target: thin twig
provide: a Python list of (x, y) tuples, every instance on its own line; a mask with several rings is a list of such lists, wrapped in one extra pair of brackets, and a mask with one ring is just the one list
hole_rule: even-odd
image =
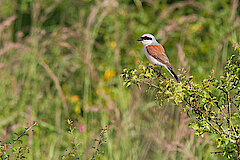
[(71, 133), (74, 143), (76, 150), (76, 154), (77, 152), (78, 159), (80, 159), (80, 157), (77, 150), (77, 146), (75, 140), (72, 130), (71, 125), (70, 127)]
[(28, 129), (24, 130), (24, 132), (11, 144), (7, 149), (2, 152), (4, 152), (1, 156), (2, 159), (3, 154), (7, 152), (22, 136), (25, 136), (23, 135), (32, 129), (32, 128), (38, 125), (38, 123), (34, 121), (34, 122)]
[(233, 150), (231, 151), (220, 151), (214, 152), (210, 152), (211, 154), (215, 153), (213, 154), (223, 154), (225, 152), (229, 153), (238, 152)]
[(68, 154), (64, 159), (65, 160), (66, 160), (69, 155), (76, 149), (75, 145), (74, 147)]
[(100, 137), (98, 143), (95, 154), (93, 155), (92, 160), (95, 160), (99, 152), (100, 148), (101, 144), (102, 146), (102, 140), (103, 142), (104, 135), (106, 132), (108, 128), (107, 124), (104, 129), (103, 128), (100, 134)]
[(73, 121), (69, 120), (67, 121), (70, 126), (70, 130), (71, 134), (74, 144), (74, 145), (76, 149), (76, 153), (78, 157), (79, 160), (80, 160), (80, 158), (77, 147), (73, 133), (72, 126), (71, 128)]

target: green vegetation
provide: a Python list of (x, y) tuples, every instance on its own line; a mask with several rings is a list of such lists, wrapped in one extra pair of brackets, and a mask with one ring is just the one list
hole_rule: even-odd
[[(156, 159), (223, 159), (222, 153), (226, 154), (225, 158), (237, 156), (237, 135), (239, 124), (239, 99), (234, 95), (239, 95), (239, 82), (233, 84), (237, 87), (230, 91), (229, 87), (233, 86), (232, 81), (240, 72), (235, 70), (236, 76), (232, 77), (231, 71), (235, 66), (231, 63), (226, 61), (235, 53), (235, 62), (239, 55), (232, 46), (238, 47), (240, 28), (240, 10), (238, 0), (191, 1), (163, 0), (57, 0), (1, 0), (0, 5), (0, 145), (0, 155), (13, 143), (17, 142), (3, 155), (13, 159), (76, 159), (79, 154), (79, 159), (141, 159), (145, 160)], [(135, 41), (144, 33), (152, 33), (164, 47), (171, 63), (175, 67), (175, 71), (182, 74), (183, 83), (177, 84), (164, 68), (161, 73), (169, 80), (165, 81), (162, 77), (156, 77), (154, 69), (144, 67), (149, 65), (143, 50), (143, 46)], [(134, 86), (127, 88), (123, 86), (123, 80), (120, 76), (124, 68), (139, 68), (137, 75), (144, 69), (144, 77), (149, 84), (155, 84), (162, 89), (167, 88), (170, 92), (163, 92), (153, 86), (149, 88), (148, 85)], [(24, 127), (32, 125), (35, 120), (38, 124), (33, 131), (28, 131), (28, 136), (20, 136), (25, 131)], [(223, 124), (216, 124), (222, 113), (226, 114)], [(196, 112), (192, 109), (199, 102), (200, 112)], [(175, 89), (167, 84), (174, 86), (186, 86), (186, 89)], [(230, 112), (226, 109), (220, 110), (222, 106), (233, 107)], [(213, 77), (207, 78), (212, 68), (215, 72)], [(221, 103), (220, 109), (216, 108), (216, 103)], [(189, 72), (182, 72), (181, 68), (185, 68)], [(180, 96), (172, 97), (172, 92)], [(196, 134), (204, 136), (203, 138), (194, 134), (194, 129)], [(190, 117), (180, 110), (185, 110)], [(216, 126), (222, 134), (217, 133)], [(192, 84), (190, 88), (185, 82)], [(163, 99), (160, 96), (170, 96)], [(234, 103), (228, 104), (234, 98)], [(203, 105), (209, 101), (210, 105)], [(225, 65), (232, 69), (224, 68)], [(212, 85), (206, 88), (202, 86)], [(210, 152), (222, 152), (216, 154)]]
[[(195, 134), (199, 136), (203, 136), (207, 133), (214, 136), (213, 142), (218, 144), (216, 146), (222, 150), (214, 153), (219, 153), (230, 159), (240, 159), (240, 143), (239, 139), (240, 127), (240, 113), (239, 109), (240, 105), (240, 63), (235, 56), (232, 56), (225, 67), (224, 76), (219, 80), (213, 77), (214, 70), (209, 79), (205, 79), (199, 84), (194, 83), (191, 76), (187, 76), (185, 71), (181, 76), (180, 83), (168, 79), (163, 75), (151, 67), (146, 67), (140, 64), (139, 69), (125, 69), (122, 75), (127, 86), (134, 84), (140, 86), (145, 83), (150, 90), (155, 90), (156, 100), (163, 104), (164, 101), (174, 100), (175, 104), (180, 106), (182, 110), (186, 112), (193, 122), (190, 122), (189, 126), (195, 130)], [(240, 50), (240, 45), (238, 49)]]

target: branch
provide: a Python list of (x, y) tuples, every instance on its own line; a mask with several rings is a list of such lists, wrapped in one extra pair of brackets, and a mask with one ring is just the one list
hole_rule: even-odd
[(69, 155), (76, 149), (75, 145), (74, 147), (68, 154), (64, 159), (65, 160), (66, 160)]
[(3, 154), (2, 154), (0, 155), (2, 159), (4, 157), (2, 157), (4, 153), (6, 153), (19, 139), (23, 136), (26, 134), (24, 133), (26, 133), (32, 129), (34, 127), (38, 125), (38, 123), (34, 121), (34, 123), (27, 129), (25, 129), (23, 133), (10, 145), (7, 149), (3, 151)]
[(93, 155), (92, 160), (95, 160), (99, 152), (100, 148), (100, 146), (101, 146), (103, 141), (104, 135), (108, 129), (108, 128), (107, 124), (104, 129), (103, 128), (100, 134), (100, 137), (98, 141), (98, 143), (95, 154)]
[(73, 139), (74, 145), (76, 149), (76, 153), (78, 157), (79, 160), (80, 160), (80, 158), (77, 147), (73, 133), (73, 131), (71, 127), (73, 122), (74, 121), (71, 121), (70, 119), (68, 120), (67, 121), (70, 126), (70, 132)]

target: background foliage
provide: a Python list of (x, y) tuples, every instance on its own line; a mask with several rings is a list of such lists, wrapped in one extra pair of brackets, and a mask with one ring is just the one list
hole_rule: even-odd
[(239, 0), (218, 0), (210, 1), (200, 0), (196, 1), (190, 0), (183, 1), (169, 0), (41, 0), (0, 0), (0, 112), (0, 139), (2, 145), (17, 138), (15, 133), (20, 134), (26, 125), (38, 121), (38, 126), (34, 129), (34, 133), (30, 132), (28, 137), (23, 137), (22, 142), (15, 146), (30, 147), (30, 151), (26, 155), (27, 159), (60, 159), (66, 156), (74, 147), (71, 135), (68, 132), (67, 119), (72, 119), (76, 127), (74, 132), (81, 160), (91, 158), (95, 151), (91, 147), (96, 143), (93, 139), (99, 136), (100, 128), (110, 124), (107, 140), (102, 149), (106, 152), (100, 158), (102, 159), (215, 159), (219, 156), (209, 152), (217, 150), (209, 140), (213, 137), (208, 136), (204, 139), (195, 136), (192, 130), (186, 125), (190, 120), (186, 115), (180, 113), (180, 109), (170, 102), (166, 102), (160, 106), (154, 102), (154, 90), (148, 90), (147, 95), (144, 88), (125, 88), (119, 76), (123, 68), (135, 67), (140, 63), (147, 64), (148, 62), (143, 52), (143, 46), (135, 41), (144, 33), (152, 33), (164, 46), (170, 61), (176, 70), (183, 67), (189, 70), (189, 74), (194, 76), (193, 82), (201, 82), (213, 68), (217, 77), (222, 75), (227, 59), (233, 53), (232, 42), (239, 42), (240, 18)]

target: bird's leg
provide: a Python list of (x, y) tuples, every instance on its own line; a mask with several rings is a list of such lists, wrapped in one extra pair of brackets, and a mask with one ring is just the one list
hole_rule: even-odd
[(150, 73), (151, 66), (148, 65), (147, 68), (149, 71)]
[(158, 77), (163, 76), (161, 73), (162, 67), (161, 65), (158, 73), (157, 71), (157, 73)]
[(160, 68), (160, 72), (161, 74), (162, 67), (161, 65)]
[[(159, 73), (152, 67), (150, 67), (154, 70), (152, 71)], [(156, 64), (154, 64), (154, 67), (159, 66)]]
[(168, 79), (166, 77), (161, 74), (162, 66), (160, 66), (160, 68), (159, 72), (157, 72), (158, 77), (160, 77), (160, 76), (164, 79)]
[(148, 68), (146, 69), (149, 69), (149, 73), (151, 68), (155, 73), (155, 70), (151, 65), (146, 67)]

